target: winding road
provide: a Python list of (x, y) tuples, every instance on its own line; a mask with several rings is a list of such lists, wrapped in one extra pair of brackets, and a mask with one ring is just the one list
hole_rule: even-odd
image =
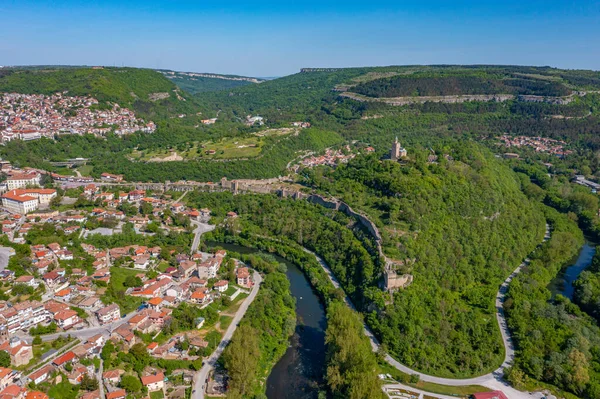
[[(412, 369), (402, 364), (388, 354), (385, 359), (391, 366), (404, 373), (411, 375), (418, 375), (421, 381), (425, 381), (442, 385), (454, 386), (480, 385), (495, 390), (501, 390), (511, 399), (531, 399), (531, 395), (527, 392), (518, 391), (512, 387), (503, 379), (504, 369), (512, 364), (515, 353), (511, 335), (505, 318), (503, 305), (510, 282), (521, 272), (523, 268), (529, 264), (529, 259), (527, 258), (511, 273), (501, 285), (496, 296), (496, 316), (501, 333), (505, 350), (505, 357), (501, 366), (492, 372), (481, 376), (465, 379), (457, 379), (437, 377), (425, 374)], [(313, 255), (325, 271), (333, 285), (337, 288), (342, 288), (339, 282), (325, 261), (320, 256), (305, 248), (304, 251)], [(379, 347), (379, 342), (365, 322), (364, 327), (365, 335), (370, 339), (373, 351), (378, 351)], [(543, 241), (540, 245), (550, 239), (550, 226), (546, 223), (546, 231)], [(348, 296), (346, 296), (345, 301), (348, 306), (354, 310), (356, 309)]]
[(221, 341), (213, 353), (206, 359), (202, 368), (198, 371), (194, 377), (194, 382), (192, 395), (192, 399), (204, 399), (205, 395), (206, 381), (211, 370), (216, 366), (218, 358), (220, 357), (223, 351), (230, 341), (239, 323), (244, 316), (248, 308), (255, 298), (258, 292), (262, 279), (259, 273), (255, 271), (253, 277), (255, 283), (249, 296), (244, 301), (236, 313), (231, 323), (227, 329)]
[(196, 228), (193, 232), (194, 236), (190, 250), (192, 254), (196, 252), (199, 246), (200, 241), (200, 237), (205, 233), (214, 230), (217, 226), (195, 221), (191, 221), (192, 224), (196, 226)]

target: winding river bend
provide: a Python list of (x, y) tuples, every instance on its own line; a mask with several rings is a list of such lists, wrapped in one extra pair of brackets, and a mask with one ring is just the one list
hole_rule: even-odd
[[(285, 264), (287, 268), (286, 274), (290, 282), (291, 293), (296, 298), (296, 306), (297, 322), (295, 332), (290, 341), (290, 345), (284, 355), (274, 367), (267, 380), (267, 387), (266, 394), (269, 399), (317, 399), (319, 386), (323, 381), (325, 358), (325, 343), (324, 343), (326, 324), (325, 310), (302, 271), (293, 264), (278, 256), (270, 254), (279, 262)], [(227, 250), (244, 254), (257, 253), (261, 251), (237, 245), (209, 242), (208, 246), (220, 246)]]
[(572, 300), (573, 300), (574, 290), (573, 284), (577, 279), (581, 273), (589, 267), (596, 251), (595, 243), (588, 240), (585, 243), (582, 247), (577, 257), (572, 260), (567, 268), (560, 272), (558, 276), (552, 281), (549, 287), (553, 294), (560, 294)]

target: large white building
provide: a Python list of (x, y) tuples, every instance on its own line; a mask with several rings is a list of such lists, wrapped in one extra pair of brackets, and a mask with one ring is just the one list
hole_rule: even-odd
[(4, 208), (10, 212), (25, 214), (34, 211), (39, 208), (40, 205), (48, 205), (51, 201), (51, 200), (57, 196), (56, 190), (52, 189), (17, 189), (9, 191), (2, 196), (2, 204)]
[(40, 175), (36, 173), (21, 173), (15, 174), (7, 178), (6, 182), (8, 187), (8, 190), (12, 190), (20, 188), (24, 188), (30, 186), (39, 186), (40, 182)]

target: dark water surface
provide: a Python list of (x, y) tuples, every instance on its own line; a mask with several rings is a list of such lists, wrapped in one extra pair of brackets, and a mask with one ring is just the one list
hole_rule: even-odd
[(573, 283), (578, 278), (580, 274), (590, 266), (595, 252), (595, 244), (587, 241), (582, 247), (578, 255), (567, 268), (558, 275), (551, 283), (549, 287), (553, 294), (561, 294), (571, 300), (573, 299), (574, 290)]
[[(310, 399), (317, 398), (318, 392), (318, 387), (323, 381), (325, 357), (325, 346), (324, 341), (326, 325), (325, 310), (302, 271), (293, 264), (278, 256), (269, 253), (279, 262), (287, 266), (286, 274), (290, 282), (291, 293), (296, 299), (297, 325), (289, 346), (285, 354), (274, 367), (267, 380), (267, 398), (272, 399)], [(220, 246), (227, 250), (244, 254), (261, 252), (254, 249), (231, 244), (208, 242), (209, 246)]]

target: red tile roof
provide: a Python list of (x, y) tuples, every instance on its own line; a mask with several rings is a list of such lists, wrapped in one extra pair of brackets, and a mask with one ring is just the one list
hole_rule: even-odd
[(162, 381), (164, 381), (164, 375), (162, 372), (155, 375), (145, 376), (141, 377), (142, 383), (142, 384), (146, 386), (150, 384), (156, 383)]
[(55, 359), (52, 363), (58, 366), (71, 361), (76, 357), (75, 353), (73, 351), (69, 351), (67, 352), (61, 356)]
[(506, 395), (501, 391), (492, 391), (490, 392), (476, 393), (472, 395), (474, 399), (508, 399)]

